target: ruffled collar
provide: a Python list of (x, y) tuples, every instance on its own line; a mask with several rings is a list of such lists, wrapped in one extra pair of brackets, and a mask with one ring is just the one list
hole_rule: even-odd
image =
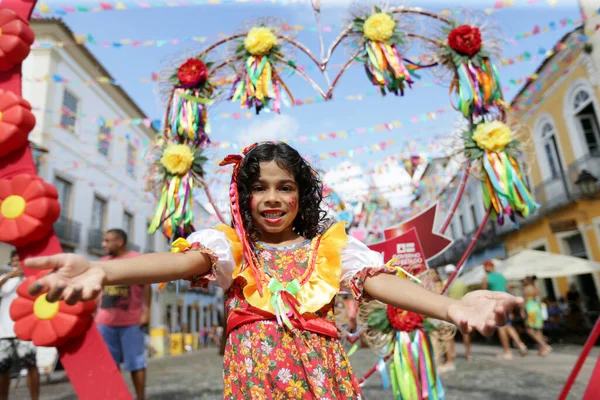
[[(300, 313), (315, 313), (329, 303), (339, 291), (342, 270), (341, 259), (341, 253), (347, 242), (344, 221), (333, 225), (323, 234), (312, 239), (311, 249), (314, 249), (309, 266), (312, 270), (298, 292), (295, 297), (300, 303)], [(251, 272), (248, 268), (243, 268), (241, 243), (234, 229), (225, 225), (219, 225), (216, 229), (223, 231), (230, 242), (236, 265), (233, 275), (234, 280), (239, 276), (245, 279), (244, 295), (249, 304), (264, 311), (275, 313), (271, 301), (273, 293), (267, 289), (267, 283), (263, 284), (263, 296), (259, 294), (258, 289)]]

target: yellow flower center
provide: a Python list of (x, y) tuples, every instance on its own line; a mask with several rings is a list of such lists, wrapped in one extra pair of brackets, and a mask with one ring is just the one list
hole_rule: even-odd
[(26, 205), (26, 201), (21, 196), (15, 195), (10, 195), (3, 201), (0, 207), (0, 215), (7, 219), (15, 219), (21, 216), (25, 210)]
[(43, 320), (47, 320), (51, 319), (58, 313), (59, 309), (59, 302), (50, 303), (46, 298), (46, 294), (43, 294), (36, 299), (34, 303), (33, 311), (35, 316), (39, 319)]
[(255, 56), (262, 56), (267, 54), (277, 43), (277, 39), (272, 30), (266, 27), (255, 27), (250, 30), (247, 35), (244, 41), (244, 45), (246, 50), (251, 54)]
[[(2, 122), (3, 114), (4, 113), (0, 112), (0, 122)], [(0, 30), (0, 37), (1, 35), (1, 28)]]
[(363, 29), (364, 36), (370, 40), (374, 41), (387, 42), (393, 35), (396, 27), (396, 23), (390, 15), (386, 13), (381, 12), (375, 13), (368, 17), (364, 24)]
[(492, 152), (500, 152), (504, 150), (507, 145), (512, 141), (512, 133), (509, 127), (500, 121), (493, 121), (491, 122), (480, 123), (476, 128), (472, 138), (481, 149)]
[(174, 175), (185, 175), (190, 169), (194, 160), (194, 155), (189, 146), (182, 144), (170, 144), (166, 148), (160, 161), (168, 172)]

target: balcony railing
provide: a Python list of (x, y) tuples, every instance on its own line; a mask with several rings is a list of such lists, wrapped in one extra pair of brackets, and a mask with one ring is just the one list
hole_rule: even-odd
[(56, 234), (62, 243), (73, 247), (77, 247), (80, 243), (81, 239), (81, 223), (77, 221), (62, 216), (54, 223), (54, 230)]
[(88, 251), (94, 254), (100, 255), (104, 255), (104, 250), (102, 246), (102, 242), (104, 237), (104, 229), (90, 228), (88, 232), (88, 241), (87, 245)]
[[(560, 172), (556, 176), (546, 180), (537, 186), (533, 191), (536, 202), (541, 205), (541, 209), (524, 223), (528, 223), (543, 215), (545, 215), (559, 208), (567, 205), (581, 198), (585, 197), (586, 194), (582, 193), (580, 187), (575, 184), (580, 173), (585, 170), (597, 178), (600, 178), (600, 155), (596, 154), (588, 154), (569, 165), (567, 169)], [(599, 191), (600, 185), (596, 184), (595, 191)]]

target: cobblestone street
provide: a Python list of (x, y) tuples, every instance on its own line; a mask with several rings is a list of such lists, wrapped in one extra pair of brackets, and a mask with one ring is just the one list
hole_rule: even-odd
[[(494, 355), (500, 350), (496, 347), (478, 345), (473, 348), (474, 361), (466, 362), (462, 348), (458, 345), (457, 369), (444, 375), (443, 380), (448, 400), (465, 400), (508, 399), (515, 400), (556, 399), (581, 349), (577, 346), (566, 346), (558, 348), (547, 358), (539, 358), (532, 349), (529, 356), (521, 358), (516, 355), (512, 361), (497, 360)], [(216, 349), (207, 349), (184, 355), (151, 360), (149, 364), (148, 399), (153, 400), (182, 399), (215, 400), (222, 399), (222, 359), (216, 353)], [(41, 387), (41, 400), (67, 400), (76, 399), (70, 384), (61, 373), (56, 373), (54, 381)], [(596, 347), (589, 357), (578, 379), (571, 392), (569, 399), (581, 399), (599, 351)], [(375, 373), (366, 383), (364, 387), (365, 399), (392, 400), (391, 392), (382, 390), (380, 377)], [(375, 363), (376, 357), (368, 350), (359, 350), (351, 359), (356, 374), (360, 377)], [(24, 379), (18, 389), (11, 388), (11, 399), (29, 399)], [(130, 378), (126, 375), (126, 381), (130, 383)]]

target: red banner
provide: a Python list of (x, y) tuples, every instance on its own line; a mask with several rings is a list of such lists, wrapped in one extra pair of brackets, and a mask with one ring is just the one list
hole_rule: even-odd
[(385, 262), (389, 261), (393, 256), (398, 260), (394, 265), (402, 267), (414, 275), (418, 275), (428, 269), (425, 256), (418, 236), (415, 228), (413, 228), (397, 237), (386, 241), (369, 246), (369, 249), (382, 253), (384, 257)]
[(452, 240), (443, 235), (433, 232), (438, 203), (436, 203), (426, 210), (412, 218), (400, 224), (399, 226), (387, 229), (384, 232), (386, 240), (396, 238), (404, 233), (409, 231), (414, 228), (419, 239), (423, 246), (423, 251), (426, 260), (430, 260), (443, 252), (452, 244)]
[(444, 251), (452, 244), (452, 240), (442, 235), (433, 232), (437, 203), (433, 206), (416, 216), (396, 227), (385, 230), (384, 232), (386, 240), (382, 242), (370, 245), (369, 248), (383, 254), (385, 263), (395, 256), (398, 260), (398, 265), (404, 268), (408, 268), (412, 274), (416, 275), (428, 269), (426, 261), (440, 254)]

